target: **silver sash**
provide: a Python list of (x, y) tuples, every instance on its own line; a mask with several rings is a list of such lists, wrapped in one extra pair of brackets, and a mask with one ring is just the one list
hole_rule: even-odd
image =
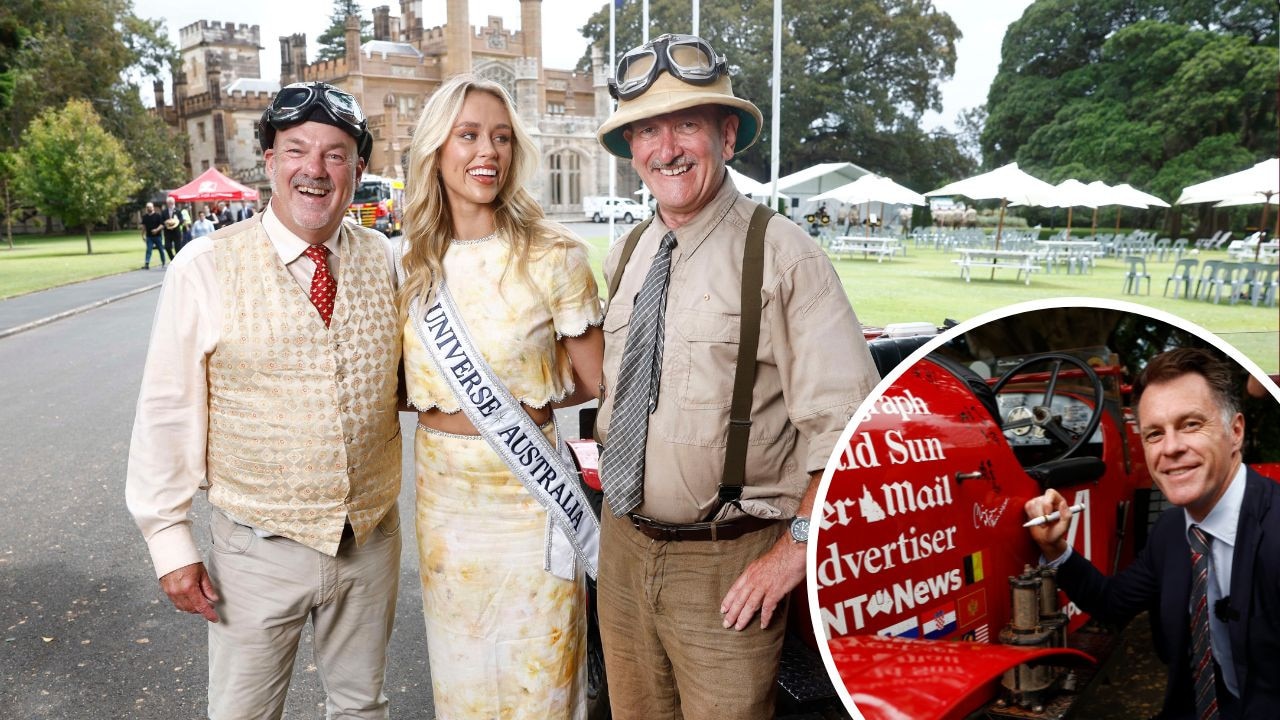
[(423, 314), (419, 296), (413, 299), (410, 310), (414, 328), (441, 376), (445, 378), (468, 419), (530, 493), (548, 513), (544, 569), (562, 579), (576, 579), (575, 557), (581, 560), (588, 575), (595, 579), (599, 542), (598, 521), (582, 491), (572, 465), (547, 440), (541, 431), (475, 348), (444, 282), (436, 284), (436, 303)]

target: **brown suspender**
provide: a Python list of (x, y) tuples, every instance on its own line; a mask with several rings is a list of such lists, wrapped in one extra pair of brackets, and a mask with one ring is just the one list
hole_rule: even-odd
[[(751, 423), (752, 394), (756, 371), (756, 356), (759, 339), (763, 274), (764, 236), (767, 225), (774, 212), (766, 205), (757, 205), (749, 223), (743, 255), (741, 293), (739, 347), (732, 395), (724, 469), (718, 492), (718, 503), (704, 520), (710, 521), (725, 503), (738, 504), (745, 481), (745, 467)], [(640, 237), (652, 221), (652, 217), (635, 228), (624, 238), (620, 258), (608, 286), (609, 300), (615, 296), (622, 275)]]

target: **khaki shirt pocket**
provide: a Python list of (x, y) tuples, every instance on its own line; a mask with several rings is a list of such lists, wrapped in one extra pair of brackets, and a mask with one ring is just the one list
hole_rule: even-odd
[(684, 409), (727, 409), (731, 406), (733, 381), (739, 349), (740, 316), (731, 314), (683, 310), (677, 312), (673, 319), (677, 338), (676, 347), (668, 347), (663, 351), (672, 353), (670, 367), (673, 381), (668, 384), (664, 378), (665, 389), (679, 389), (679, 406)]

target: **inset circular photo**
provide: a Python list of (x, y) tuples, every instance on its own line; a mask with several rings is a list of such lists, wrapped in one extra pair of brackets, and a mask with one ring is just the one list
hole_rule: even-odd
[(819, 495), (809, 564), (809, 603), (820, 652), (848, 710), (867, 719), (1114, 717), (1201, 716), (1212, 705), (1228, 716), (1252, 716), (1280, 698), (1280, 484), (1280, 388), (1242, 355), (1200, 327), (1136, 304), (1074, 298), (1012, 306), (949, 329), (898, 364), (863, 405), (838, 444)]

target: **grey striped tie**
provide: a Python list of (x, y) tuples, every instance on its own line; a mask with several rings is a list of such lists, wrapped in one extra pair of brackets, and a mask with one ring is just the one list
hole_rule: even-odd
[(1194, 681), (1194, 693), (1198, 720), (1217, 720), (1219, 713), (1216, 691), (1214, 662), (1212, 657), (1209, 627), (1207, 588), (1212, 537), (1206, 535), (1198, 525), (1190, 525), (1189, 539), (1192, 560), (1191, 617), (1191, 659)]
[(640, 504), (643, 492), (644, 466), (649, 414), (656, 408), (664, 339), (664, 318), (672, 250), (678, 244), (672, 230), (663, 237), (642, 286), (635, 298), (617, 380), (613, 389), (613, 413), (609, 428), (608, 441), (601, 458), (601, 472), (606, 501), (615, 516), (622, 516)]

